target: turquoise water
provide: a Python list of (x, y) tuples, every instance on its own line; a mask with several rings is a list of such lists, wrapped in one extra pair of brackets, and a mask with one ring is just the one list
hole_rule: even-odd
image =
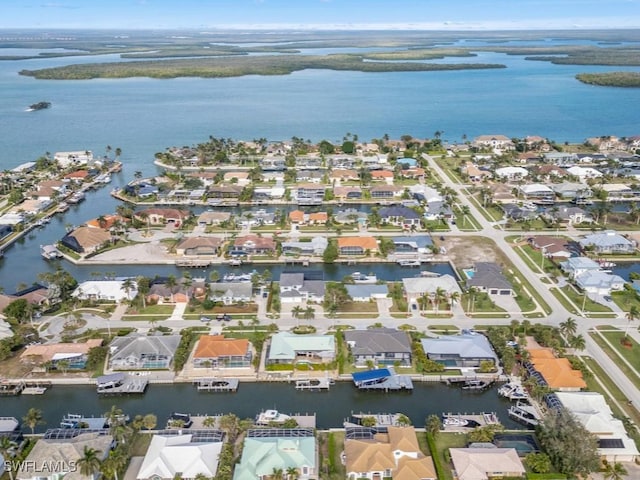
[(463, 271), (468, 280), (473, 278), (475, 273), (474, 269), (463, 269)]

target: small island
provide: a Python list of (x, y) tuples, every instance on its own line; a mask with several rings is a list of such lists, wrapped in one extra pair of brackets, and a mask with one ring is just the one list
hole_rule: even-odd
[(51, 107), (51, 102), (42, 101), (41, 102), (35, 103), (29, 106), (27, 110), (28, 111), (35, 111), (40, 110), (47, 109)]
[(608, 72), (606, 73), (601, 73), (589, 74), (585, 73), (576, 75), (576, 79), (587, 84), (600, 86), (619, 87), (636, 88), (640, 87), (640, 73), (634, 72)]

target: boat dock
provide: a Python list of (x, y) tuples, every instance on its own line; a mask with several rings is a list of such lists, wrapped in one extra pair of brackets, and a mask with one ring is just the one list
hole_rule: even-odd
[(398, 413), (391, 414), (385, 413), (354, 413), (352, 412), (349, 418), (345, 419), (342, 425), (346, 428), (351, 427), (355, 427), (370, 426), (362, 424), (375, 421), (374, 427), (378, 427), (401, 426), (403, 418), (407, 418), (404, 414)]
[(143, 394), (148, 386), (149, 380), (144, 377), (132, 376), (122, 373), (116, 373), (99, 377), (97, 378), (97, 394)]
[(26, 382), (19, 380), (18, 381), (12, 380), (2, 380), (0, 383), (0, 396), (14, 396), (18, 395), (23, 391), (26, 386)]
[(390, 391), (413, 390), (413, 384), (410, 376), (406, 375), (397, 375), (392, 367), (377, 369), (353, 373), (352, 376), (355, 386), (362, 390), (376, 390), (388, 392)]
[(481, 413), (473, 413), (469, 414), (465, 413), (442, 413), (443, 427), (445, 431), (464, 431), (478, 427), (501, 424), (495, 412), (483, 412)]
[(295, 386), (296, 390), (309, 391), (329, 391), (332, 381), (332, 380), (327, 377), (322, 377), (318, 378), (298, 379), (295, 382)]
[(495, 383), (496, 379), (491, 377), (477, 377), (460, 377), (446, 378), (445, 381), (446, 384), (452, 386), (460, 386), (463, 390), (479, 391), (484, 390), (490, 387)]
[(509, 417), (518, 422), (530, 428), (537, 426), (542, 417), (542, 416), (536, 407), (526, 402), (519, 401), (516, 405), (513, 405), (509, 408), (508, 413)]
[(193, 383), (196, 387), (198, 391), (213, 392), (236, 392), (239, 385), (239, 379), (235, 378), (201, 378), (193, 381)]
[(187, 259), (182, 259), (175, 262), (176, 267), (197, 268), (205, 268), (211, 266), (211, 260)]

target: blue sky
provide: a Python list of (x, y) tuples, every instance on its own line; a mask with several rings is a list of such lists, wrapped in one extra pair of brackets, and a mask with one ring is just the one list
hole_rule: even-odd
[(470, 29), (575, 28), (598, 28), (640, 27), (640, 0), (0, 0), (0, 28), (194, 28), (198, 29), (209, 28), (285, 27), (294, 28), (405, 28)]

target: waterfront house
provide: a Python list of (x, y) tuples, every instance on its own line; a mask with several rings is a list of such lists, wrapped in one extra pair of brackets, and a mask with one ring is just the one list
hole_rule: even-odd
[(388, 286), (385, 284), (380, 285), (376, 284), (358, 284), (352, 285), (348, 284), (345, 285), (348, 294), (354, 302), (367, 302), (382, 298), (388, 298)]
[(220, 283), (210, 283), (210, 292), (209, 299), (215, 302), (220, 302), (226, 305), (231, 305), (241, 303), (246, 303), (252, 301), (253, 297), (253, 287), (251, 282), (224, 282)]
[(316, 170), (297, 170), (296, 173), (296, 182), (303, 182), (315, 184), (320, 184), (324, 176), (324, 172)]
[(572, 257), (559, 264), (562, 270), (570, 279), (574, 279), (587, 272), (595, 272), (601, 269), (599, 263), (587, 257)]
[(563, 152), (551, 151), (543, 154), (543, 158), (545, 162), (550, 163), (561, 166), (571, 166), (578, 162), (578, 158), (575, 153)]
[(181, 335), (166, 335), (160, 336), (138, 335), (116, 336), (109, 346), (109, 368), (112, 370), (146, 370), (169, 369), (172, 363), (175, 352), (181, 340)]
[(530, 200), (538, 200), (548, 202), (553, 201), (555, 197), (554, 191), (548, 186), (543, 184), (537, 183), (532, 183), (519, 186), (519, 190), (522, 194), (523, 198)]
[(206, 225), (218, 226), (223, 223), (229, 221), (232, 213), (228, 212), (208, 210), (199, 215), (197, 222), (199, 226), (208, 226)]
[(78, 184), (82, 184), (86, 180), (90, 178), (89, 170), (84, 169), (80, 169), (82, 170), (77, 170), (67, 174), (63, 176), (63, 180), (72, 183)]
[(329, 175), (329, 179), (332, 181), (359, 181), (358, 171), (351, 169), (341, 169), (337, 168), (333, 169)]
[(447, 274), (436, 276), (415, 277), (403, 278), (402, 281), (404, 291), (408, 304), (416, 304), (421, 297), (434, 295), (437, 291), (441, 291), (449, 297), (455, 293), (461, 294), (462, 292), (456, 279), (452, 276)]
[(103, 339), (90, 339), (82, 343), (62, 343), (31, 345), (27, 346), (20, 356), (20, 361), (26, 364), (39, 366), (50, 363), (55, 369), (59, 362), (63, 361), (67, 362), (67, 368), (72, 369), (85, 369), (89, 351), (93, 348), (101, 346)]
[(292, 210), (289, 214), (289, 222), (293, 225), (301, 225), (305, 223), (305, 215), (304, 211), (300, 210)]
[(239, 185), (226, 185), (221, 184), (217, 185), (212, 185), (206, 188), (206, 194), (207, 198), (216, 199), (237, 199), (241, 194), (244, 188)]
[(498, 359), (496, 354), (487, 338), (483, 335), (475, 333), (465, 333), (460, 335), (446, 335), (435, 338), (426, 338), (421, 340), (422, 348), (429, 359), (451, 368), (479, 368), (482, 362), (490, 362), (497, 366), (498, 364)]
[(374, 328), (376, 329), (358, 330), (345, 330), (344, 333), (345, 340), (348, 345), (356, 367), (366, 367), (369, 361), (376, 365), (395, 365), (396, 363), (402, 366), (410, 366), (412, 357), (411, 342), (408, 334), (404, 331), (385, 328)]
[(613, 291), (620, 291), (624, 289), (625, 281), (622, 277), (601, 271), (589, 271), (580, 275), (575, 278), (575, 284), (582, 290), (587, 293), (595, 295), (609, 295)]
[(223, 180), (224, 182), (235, 183), (238, 185), (243, 187), (251, 183), (250, 175), (248, 171), (232, 171), (224, 173)]
[(334, 197), (339, 200), (357, 200), (362, 198), (362, 189), (358, 186), (336, 186), (333, 190)]
[(311, 241), (306, 242), (302, 241), (286, 241), (281, 243), (283, 255), (311, 255), (322, 256), (328, 245), (328, 241), (326, 237), (320, 236), (311, 237)]
[(318, 457), (316, 442), (313, 429), (283, 429), (253, 430), (249, 429), (245, 438), (240, 462), (235, 465), (233, 480), (245, 480), (268, 479), (273, 477), (275, 471), (281, 471), (287, 477), (289, 469), (296, 471), (294, 478), (300, 480), (309, 480), (319, 478), (319, 468), (316, 462)]
[(222, 335), (203, 335), (197, 342), (193, 356), (193, 363), (195, 368), (243, 368), (250, 367), (253, 356), (251, 343), (246, 339), (238, 339), (226, 338)]
[(402, 206), (393, 206), (389, 207), (384, 207), (380, 209), (378, 213), (383, 224), (389, 224), (403, 227), (405, 228), (416, 227), (420, 227), (420, 215), (414, 210), (410, 208)]
[(504, 179), (513, 181), (520, 180), (528, 176), (529, 174), (528, 170), (522, 167), (507, 166), (495, 170), (495, 176)]
[(167, 277), (157, 277), (152, 280), (149, 291), (146, 297), (146, 301), (151, 304), (157, 303), (162, 304), (187, 303), (189, 300), (189, 292), (187, 287), (179, 279), (175, 279), (175, 285), (172, 285), (173, 282)]
[(368, 432), (358, 428), (358, 435), (352, 437), (348, 428), (344, 448), (344, 455), (347, 479), (352, 480), (360, 479), (379, 480), (383, 478), (392, 478), (400, 480), (437, 480), (437, 476), (432, 458), (423, 454), (420, 448), (414, 427), (407, 427), (388, 426), (385, 433), (383, 433), (371, 428)]
[(473, 139), (472, 145), (479, 148), (487, 148), (496, 149), (502, 151), (507, 151), (514, 150), (515, 146), (512, 140), (508, 137), (504, 135), (481, 135)]
[(491, 192), (492, 197), (494, 202), (499, 203), (507, 203), (515, 201), (517, 199), (513, 193), (513, 189), (508, 185), (501, 183), (497, 182), (495, 183), (489, 183), (488, 187)]
[(597, 254), (630, 254), (634, 252), (636, 248), (636, 244), (632, 241), (612, 230), (608, 230), (584, 236), (584, 238), (578, 241), (584, 250), (591, 250)]
[(262, 236), (251, 234), (247, 235), (239, 236), (234, 240), (232, 254), (241, 255), (274, 255), (276, 248), (276, 244), (272, 237)]
[(45, 287), (36, 283), (36, 284), (11, 294), (0, 294), (0, 318), (2, 315), (2, 311), (12, 302), (19, 299), (23, 299), (34, 308), (34, 312), (38, 310), (45, 310), (50, 306), (60, 301), (58, 288), (54, 286), (50, 288)]
[(597, 187), (606, 193), (606, 199), (609, 201), (615, 201), (619, 200), (622, 201), (631, 200), (637, 197), (638, 193), (629, 186), (625, 184), (616, 183), (614, 184), (610, 184), (606, 183)]
[(432, 253), (433, 241), (430, 235), (426, 234), (427, 235), (403, 236), (391, 238), (394, 244), (394, 251), (397, 253), (412, 253), (427, 254)]
[(403, 187), (392, 185), (377, 185), (370, 188), (370, 195), (372, 199), (389, 199), (401, 196), (404, 191)]
[(514, 296), (515, 294), (512, 285), (502, 272), (501, 266), (493, 262), (477, 262), (474, 267), (472, 276), (466, 280), (467, 287), (476, 289), (477, 291), (484, 292), (490, 295), (503, 295)]
[(567, 172), (571, 175), (578, 178), (582, 183), (586, 183), (587, 179), (593, 179), (602, 177), (604, 175), (599, 171), (590, 167), (573, 166), (569, 168), (568, 167)]
[(559, 184), (549, 184), (550, 188), (552, 188), (556, 195), (563, 199), (571, 199), (582, 200), (591, 198), (593, 196), (593, 192), (589, 186), (581, 183), (564, 182)]
[(368, 220), (368, 215), (364, 212), (359, 211), (355, 209), (350, 208), (342, 211), (337, 212), (334, 216), (334, 222), (341, 224), (357, 224), (363, 226), (367, 224)]
[(319, 205), (323, 203), (325, 192), (325, 186), (312, 183), (302, 183), (304, 184), (299, 184), (295, 190), (295, 198), (299, 204), (314, 205)]
[(358, 237), (338, 237), (337, 244), (339, 254), (345, 256), (354, 256), (371, 255), (377, 253), (378, 249), (378, 244), (376, 238), (371, 236), (362, 236)]
[(393, 184), (394, 176), (393, 171), (389, 170), (372, 170), (371, 175), (372, 181), (383, 181), (390, 185)]
[(467, 448), (450, 448), (449, 452), (454, 472), (454, 477), (458, 480), (488, 480), (492, 478), (500, 478), (504, 477), (515, 478), (519, 478), (524, 477), (526, 470), (515, 448), (502, 448), (471, 447)]
[(569, 225), (570, 226), (585, 223), (592, 223), (593, 219), (589, 213), (580, 207), (571, 207), (563, 206), (561, 207), (547, 208), (544, 212), (542, 216), (545, 217), (551, 221)]
[(280, 298), (282, 303), (301, 303), (305, 301), (309, 301), (319, 303), (324, 300), (325, 290), (325, 285), (324, 281), (311, 278), (306, 278), (304, 273), (289, 273), (283, 272), (280, 277), (279, 288), (280, 286)]
[(45, 180), (38, 183), (36, 190), (26, 195), (29, 197), (43, 201), (50, 201), (58, 197), (62, 197), (68, 193), (67, 186), (63, 181), (55, 180)]
[(142, 462), (136, 477), (137, 480), (172, 480), (178, 477), (186, 479), (193, 479), (201, 477), (212, 478), (216, 476), (219, 458), (223, 445), (221, 438), (214, 441), (207, 441), (191, 434), (181, 434), (173, 436), (154, 435)]
[(559, 400), (561, 405), (591, 433), (597, 437), (598, 445), (598, 453), (602, 459), (611, 462), (633, 462), (638, 457), (639, 453), (634, 441), (629, 437), (622, 421), (614, 417), (611, 409), (602, 395), (596, 392), (555, 392), (554, 396)]
[(56, 161), (61, 169), (66, 169), (73, 166), (79, 166), (86, 165), (93, 161), (93, 155), (91, 151), (86, 150), (83, 151), (56, 152), (54, 155), (54, 161)]
[(181, 226), (186, 219), (191, 215), (189, 211), (170, 208), (150, 208), (135, 213), (134, 218), (148, 225), (162, 225), (171, 224), (177, 228)]
[(152, 197), (159, 194), (159, 190), (158, 186), (152, 183), (145, 181), (140, 181), (128, 185), (123, 188), (123, 192), (127, 195), (135, 197), (143, 198), (147, 198)]
[(98, 228), (109, 231), (113, 229), (128, 222), (128, 219), (116, 214), (109, 214), (105, 215), (102, 215), (96, 218), (88, 220), (85, 225), (92, 228)]
[(111, 234), (103, 229), (81, 226), (64, 236), (61, 240), (61, 244), (79, 254), (88, 254), (93, 253), (110, 243), (112, 239)]
[(480, 182), (487, 178), (491, 178), (492, 175), (489, 171), (481, 169), (476, 165), (471, 162), (467, 161), (461, 168), (461, 172), (467, 176), (471, 182)]
[(63, 478), (67, 480), (93, 480), (99, 477), (99, 473), (89, 476), (81, 474), (78, 464), (83, 457), (86, 449), (95, 450), (97, 459), (101, 462), (107, 458), (111, 449), (114, 445), (114, 441), (111, 435), (98, 433), (82, 433), (80, 429), (75, 436), (70, 435), (62, 439), (51, 439), (39, 438), (36, 443), (22, 463), (21, 467), (17, 471), (16, 478), (20, 480), (59, 480)]
[(529, 361), (525, 364), (528, 374), (534, 377), (539, 383), (548, 387), (553, 390), (564, 391), (578, 391), (587, 387), (581, 371), (574, 369), (567, 358), (556, 358), (553, 352), (550, 348), (527, 348), (529, 355)]
[(80, 283), (72, 293), (71, 296), (82, 300), (121, 302), (124, 300), (132, 300), (137, 296), (138, 292), (137, 283), (133, 280), (126, 282), (123, 280), (96, 280), (94, 281), (87, 281)]
[(267, 364), (286, 364), (299, 362), (304, 363), (327, 363), (333, 361), (336, 351), (335, 342), (335, 338), (333, 334), (326, 335), (312, 334), (300, 335), (289, 332), (278, 332), (271, 337), (266, 357)]
[(207, 236), (207, 237), (198, 236), (196, 237), (187, 237), (180, 241), (176, 246), (176, 254), (183, 256), (217, 256), (220, 252), (223, 242), (220, 238)]
[(570, 241), (565, 238), (540, 235), (529, 238), (528, 240), (532, 247), (538, 250), (540, 250), (545, 257), (550, 258), (555, 261), (568, 259), (572, 256), (575, 249), (569, 246)]

